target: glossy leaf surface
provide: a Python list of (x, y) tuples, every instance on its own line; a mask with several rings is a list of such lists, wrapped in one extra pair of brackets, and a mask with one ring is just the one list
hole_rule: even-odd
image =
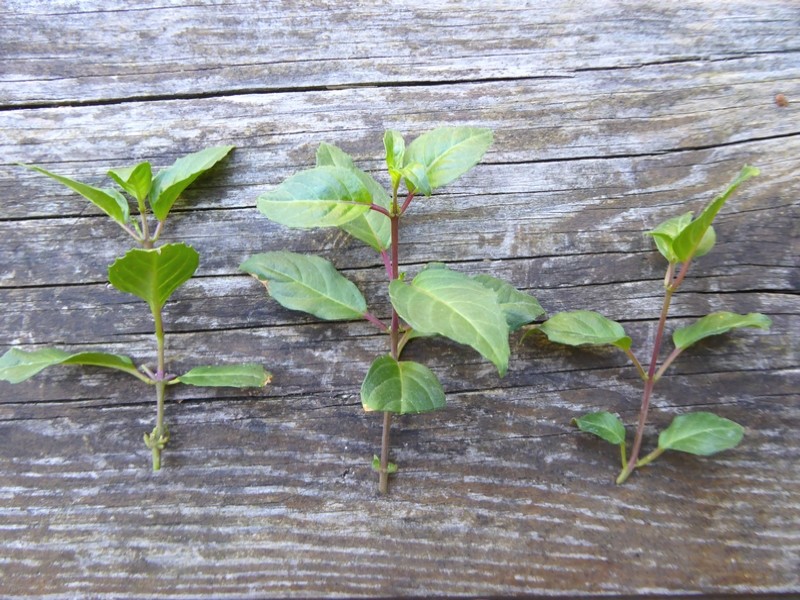
[(255, 255), (241, 264), (240, 269), (254, 276), (266, 284), (268, 291), (273, 298), (283, 306), (290, 309), (304, 311), (325, 320), (349, 320), (361, 318), (367, 311), (366, 301), (356, 286), (340, 274), (330, 262), (320, 257), (283, 251), (276, 251)]
[(682, 350), (707, 337), (723, 334), (734, 329), (750, 327), (760, 328), (766, 330), (771, 326), (771, 320), (766, 316), (760, 313), (751, 313), (743, 315), (725, 311), (708, 314), (691, 325), (676, 330), (673, 334), (673, 341), (676, 347)]
[(235, 146), (220, 146), (205, 149), (185, 156), (175, 161), (171, 166), (159, 171), (153, 179), (150, 197), (151, 209), (158, 220), (162, 221), (166, 218), (174, 203), (182, 192), (200, 176), (209, 170), (232, 151)]
[(129, 167), (113, 169), (108, 171), (108, 175), (127, 192), (138, 201), (143, 201), (149, 194), (152, 184), (152, 172), (150, 163), (144, 162), (133, 167)]
[(742, 426), (728, 419), (723, 418), (709, 412), (696, 412), (679, 416), (674, 419), (668, 428), (660, 433), (658, 443), (660, 449), (667, 450), (674, 450), (702, 456), (706, 456), (735, 447), (743, 439), (744, 430)]
[(619, 445), (625, 442), (625, 427), (621, 420), (614, 414), (604, 411), (589, 413), (579, 418), (571, 420), (581, 431), (593, 434), (615, 445)]
[(420, 413), (435, 410), (445, 405), (445, 393), (437, 378), (430, 369), (418, 363), (409, 361), (397, 361), (388, 354), (376, 359), (372, 364), (362, 384), (361, 391), (362, 404), (365, 410), (388, 412), (399, 414)]
[(139, 376), (140, 374), (129, 357), (99, 352), (70, 353), (54, 348), (47, 348), (31, 351), (26, 351), (11, 347), (0, 359), (0, 379), (13, 383), (17, 383), (27, 380), (49, 366), (62, 364), (96, 366), (120, 370)]
[(121, 193), (114, 189), (103, 189), (94, 187), (51, 172), (36, 166), (21, 165), (47, 176), (55, 180), (76, 192), (88, 200), (119, 224), (124, 225), (130, 220), (128, 201)]
[(524, 325), (532, 322), (545, 313), (537, 299), (531, 295), (521, 292), (505, 281), (488, 275), (478, 275), (472, 278), (489, 289), (495, 292), (498, 303), (506, 319), (510, 331), (515, 331)]
[(551, 341), (572, 346), (587, 345), (613, 345), (627, 351), (631, 345), (631, 338), (626, 335), (622, 325), (594, 311), (579, 310), (575, 311), (558, 313), (539, 326)]
[(506, 372), (510, 353), (508, 341), (509, 328), (495, 292), (467, 276), (446, 268), (430, 268), (419, 273), (410, 285), (398, 280), (391, 282), (389, 289), (391, 301), (401, 318), (413, 328), (421, 332), (438, 334), (472, 347), (496, 366), (501, 376)]
[(202, 366), (192, 369), (178, 378), (181, 383), (195, 386), (214, 387), (233, 387), (237, 388), (262, 387), (271, 381), (272, 375), (259, 364), (239, 364), (237, 365)]
[(194, 274), (199, 264), (199, 255), (193, 248), (183, 243), (169, 244), (153, 249), (131, 249), (123, 257), (116, 260), (109, 268), (109, 281), (118, 290), (132, 294), (146, 301), (154, 312), (160, 310), (174, 291)]
[(451, 182), (467, 172), (479, 162), (493, 141), (493, 135), (490, 129), (467, 127), (442, 127), (420, 135), (407, 146), (404, 155), (404, 166), (418, 163), (424, 166), (431, 189), (435, 189)]

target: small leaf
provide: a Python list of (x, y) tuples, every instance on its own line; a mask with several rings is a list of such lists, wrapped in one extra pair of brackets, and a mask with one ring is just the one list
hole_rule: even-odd
[(116, 260), (109, 268), (109, 282), (120, 291), (132, 294), (146, 301), (154, 313), (160, 310), (174, 291), (194, 274), (199, 264), (199, 255), (193, 248), (183, 243), (169, 244), (153, 249), (133, 249), (128, 251), (125, 256)]
[(589, 413), (579, 418), (571, 420), (581, 431), (591, 433), (615, 445), (619, 445), (625, 443), (625, 428), (623, 422), (615, 415), (605, 411)]
[[(370, 210), (338, 226), (357, 239), (367, 244), (379, 252), (389, 248), (391, 241), (391, 228), (389, 218), (377, 211)], [(372, 202), (388, 210), (391, 200), (382, 186), (369, 175), (355, 167), (352, 157), (337, 147), (323, 142), (318, 148), (316, 158), (318, 167), (325, 166), (339, 167), (349, 169), (360, 179), (362, 183), (369, 191)]]
[(732, 421), (708, 412), (697, 412), (678, 416), (674, 419), (668, 428), (659, 434), (658, 447), (664, 450), (674, 450), (702, 456), (706, 456), (735, 447), (743, 439), (744, 430), (742, 426)]
[(238, 388), (263, 387), (271, 381), (272, 374), (264, 370), (263, 366), (256, 364), (239, 364), (237, 365), (202, 366), (192, 369), (177, 379), (182, 383), (195, 386), (214, 387), (233, 387)]
[(108, 171), (108, 175), (113, 179), (127, 192), (138, 201), (141, 202), (146, 198), (150, 191), (152, 184), (152, 175), (151, 166), (149, 162), (144, 162), (132, 167), (113, 169)]
[(692, 220), (693, 212), (687, 212), (679, 216), (668, 219), (649, 232), (645, 234), (652, 236), (660, 253), (671, 263), (677, 263), (678, 259), (672, 248), (672, 244), (675, 238)]
[(499, 373), (502, 377), (507, 369), (510, 352), (508, 341), (508, 324), (494, 292), (465, 275), (446, 268), (432, 268), (421, 271), (409, 286), (400, 280), (392, 281), (389, 287), (391, 301), (401, 318), (416, 331), (442, 335), (460, 343), (469, 345), (497, 367)]
[(231, 152), (235, 146), (220, 146), (205, 149), (185, 156), (176, 160), (174, 164), (156, 174), (152, 181), (150, 202), (153, 213), (159, 221), (165, 220), (174, 203), (182, 192), (201, 175), (209, 170)]
[(515, 331), (524, 325), (532, 322), (545, 313), (543, 309), (536, 298), (518, 290), (508, 283), (500, 279), (486, 275), (476, 275), (473, 279), (489, 289), (493, 290), (496, 294), (498, 303), (505, 316), (510, 331)]
[(405, 142), (401, 133), (393, 130), (386, 130), (384, 136), (385, 158), (387, 167), (390, 171), (394, 170), (398, 171), (402, 170), (404, 164)]
[(673, 241), (672, 248), (679, 262), (685, 262), (694, 257), (715, 217), (727, 200), (742, 183), (759, 174), (759, 170), (751, 166), (744, 166), (733, 182), (727, 187), (725, 191), (714, 199), (697, 218), (684, 228)]
[(120, 225), (124, 225), (130, 220), (128, 201), (121, 193), (114, 189), (100, 189), (88, 185), (48, 171), (36, 166), (21, 165), (51, 178), (71, 189), (90, 201)]
[[(377, 472), (381, 471), (381, 464), (380, 458), (374, 454), (372, 462), (372, 469)], [(387, 462), (387, 474), (395, 474), (398, 470), (397, 464), (392, 462)]]
[(400, 175), (405, 177), (407, 187), (409, 192), (420, 193), (426, 196), (431, 196), (432, 190), (427, 174), (425, 166), (417, 162), (406, 165), (400, 172)]
[(723, 334), (733, 329), (749, 327), (755, 327), (767, 330), (771, 325), (771, 320), (766, 316), (760, 313), (751, 313), (743, 315), (725, 311), (710, 314), (700, 319), (691, 325), (676, 330), (673, 334), (673, 341), (676, 347), (682, 350), (707, 337)]
[(0, 379), (13, 383), (17, 383), (27, 380), (49, 366), (61, 364), (96, 366), (125, 371), (138, 377), (140, 374), (129, 357), (99, 352), (85, 352), (72, 354), (55, 348), (45, 348), (33, 351), (25, 351), (15, 348), (10, 348), (0, 359)]
[(362, 404), (367, 411), (393, 412), (397, 414), (420, 413), (435, 410), (445, 405), (445, 396), (443, 388), (432, 371), (419, 363), (408, 361), (397, 361), (388, 354), (376, 359), (372, 364), (363, 382), (361, 389)]
[(558, 313), (539, 326), (551, 341), (572, 346), (587, 345), (613, 345), (624, 350), (630, 349), (632, 339), (626, 335), (622, 325), (605, 317), (597, 312), (581, 310), (575, 311)]
[(351, 169), (331, 166), (324, 166), (300, 172), (290, 177), (274, 189), (258, 198), (257, 205), (259, 210), (270, 219), (286, 226), (302, 228), (339, 226), (367, 213), (372, 202), (372, 197), (369, 189)]
[(431, 189), (436, 189), (453, 181), (468, 171), (479, 162), (493, 141), (492, 130), (482, 128), (464, 127), (442, 127), (421, 135), (409, 144), (404, 154), (404, 166), (419, 163), (425, 167), (428, 181)]
[(265, 282), (270, 295), (283, 306), (290, 309), (304, 311), (325, 320), (349, 320), (361, 318), (367, 311), (366, 301), (356, 286), (340, 274), (331, 263), (323, 258), (284, 251), (277, 251), (254, 255), (240, 265), (240, 269)]

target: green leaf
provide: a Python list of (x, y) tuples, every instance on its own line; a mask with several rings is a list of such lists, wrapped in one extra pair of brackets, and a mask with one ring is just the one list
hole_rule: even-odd
[(713, 220), (724, 204), (740, 184), (759, 174), (759, 170), (754, 167), (745, 165), (732, 183), (727, 187), (725, 191), (714, 199), (708, 207), (693, 221), (682, 230), (673, 241), (672, 248), (679, 262), (686, 262), (695, 256), (698, 249), (703, 244), (703, 239)]
[(749, 327), (755, 327), (767, 330), (771, 325), (771, 320), (766, 316), (760, 313), (751, 313), (743, 315), (725, 311), (710, 314), (700, 319), (691, 325), (676, 330), (673, 334), (673, 341), (676, 347), (683, 350), (704, 338), (725, 333), (733, 329)]
[(302, 228), (339, 226), (367, 213), (372, 202), (372, 197), (369, 189), (353, 170), (347, 168), (330, 166), (323, 166), (300, 172), (290, 177), (274, 189), (258, 198), (257, 205), (259, 210), (270, 219), (286, 226)]
[[(369, 209), (367, 212), (339, 225), (341, 229), (380, 252), (388, 248), (391, 242), (391, 228), (390, 221), (385, 215)], [(368, 174), (355, 167), (352, 157), (337, 147), (323, 142), (318, 148), (316, 157), (317, 167), (328, 166), (339, 167), (349, 169), (355, 174), (369, 191), (372, 202), (388, 210), (391, 200), (383, 187)]]
[(172, 166), (162, 170), (153, 178), (150, 196), (150, 202), (153, 213), (159, 221), (165, 220), (174, 203), (182, 192), (201, 175), (209, 170), (232, 151), (235, 146), (219, 146), (205, 149), (185, 156), (176, 160)]
[(199, 264), (199, 255), (192, 247), (181, 243), (165, 245), (154, 249), (131, 249), (123, 257), (116, 260), (109, 268), (109, 282), (120, 291), (132, 294), (146, 301), (154, 313), (160, 310), (173, 292), (193, 275)]
[(575, 311), (558, 313), (539, 326), (551, 341), (572, 346), (587, 345), (613, 345), (624, 350), (630, 349), (632, 340), (628, 337), (620, 324), (594, 311), (579, 310)]
[(123, 189), (140, 202), (142, 202), (149, 194), (152, 184), (152, 172), (150, 163), (146, 162), (142, 162), (133, 167), (129, 167), (114, 169), (108, 171), (108, 176), (115, 180)]
[(341, 275), (329, 261), (319, 257), (283, 251), (276, 251), (254, 255), (240, 265), (240, 269), (254, 276), (265, 283), (271, 296), (283, 306), (290, 309), (304, 311), (324, 320), (349, 320), (362, 318), (367, 310), (366, 300), (356, 286)]
[(506, 372), (510, 353), (508, 341), (509, 329), (503, 312), (497, 301), (496, 293), (465, 275), (446, 268), (432, 268), (421, 271), (409, 285), (399, 280), (392, 281), (389, 287), (391, 301), (400, 316), (415, 330), (442, 335), (460, 343), (469, 345), (496, 366), (502, 377)]
[(140, 374), (129, 357), (99, 352), (70, 353), (54, 348), (45, 348), (33, 351), (26, 351), (11, 347), (0, 359), (0, 379), (13, 383), (19, 383), (32, 377), (47, 367), (59, 364), (81, 365), (96, 366), (120, 370), (140, 377)]
[(130, 219), (128, 201), (121, 193), (114, 189), (100, 189), (88, 185), (48, 171), (36, 166), (20, 165), (52, 178), (76, 192), (91, 202), (120, 225), (125, 225)]
[(445, 405), (445, 396), (443, 388), (432, 371), (419, 363), (408, 361), (397, 361), (388, 354), (376, 359), (372, 364), (362, 384), (361, 391), (362, 404), (365, 410), (389, 412), (400, 414), (419, 413), (435, 410)]
[(693, 212), (687, 212), (679, 216), (668, 219), (649, 232), (645, 234), (652, 236), (659, 252), (671, 263), (677, 263), (678, 259), (672, 248), (672, 243), (679, 233), (692, 221)]
[(537, 299), (516, 289), (510, 284), (500, 279), (486, 275), (478, 275), (472, 278), (489, 289), (494, 290), (499, 305), (504, 314), (510, 331), (515, 331), (524, 325), (530, 323), (545, 313)]
[[(381, 464), (380, 458), (375, 454), (372, 461), (372, 469), (377, 472), (381, 471)], [(387, 474), (395, 474), (398, 470), (397, 464), (392, 462), (387, 462)]]
[(625, 427), (621, 420), (615, 415), (608, 412), (607, 411), (589, 413), (579, 418), (571, 420), (581, 431), (591, 433), (615, 445), (619, 445), (625, 443)]
[(236, 365), (202, 366), (194, 368), (178, 378), (181, 383), (195, 386), (216, 387), (233, 387), (237, 388), (258, 387), (263, 387), (271, 381), (272, 374), (264, 370), (263, 366), (256, 364), (240, 364)]
[(431, 196), (433, 190), (428, 179), (427, 172), (425, 166), (419, 163), (415, 162), (405, 166), (400, 172), (401, 176), (405, 177), (408, 190), (414, 193), (421, 193), (426, 196)]
[(674, 419), (668, 428), (660, 433), (658, 443), (659, 448), (665, 450), (674, 450), (702, 456), (706, 456), (735, 447), (743, 439), (744, 430), (742, 426), (732, 421), (708, 412), (697, 412), (678, 416)]
[(493, 135), (490, 129), (467, 127), (442, 127), (421, 135), (409, 144), (404, 153), (404, 167), (418, 162), (425, 167), (427, 178), (431, 189), (436, 189), (453, 181), (468, 171), (479, 162), (493, 141)]
[(388, 169), (398, 171), (402, 170), (404, 164), (405, 142), (402, 134), (394, 130), (386, 130), (384, 136), (385, 158)]

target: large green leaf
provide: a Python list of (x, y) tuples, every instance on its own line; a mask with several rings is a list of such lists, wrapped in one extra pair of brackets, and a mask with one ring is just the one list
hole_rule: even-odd
[(232, 151), (235, 146), (220, 146), (209, 148), (190, 154), (178, 159), (169, 167), (162, 170), (153, 178), (150, 196), (150, 202), (153, 213), (159, 221), (163, 221), (167, 216), (174, 203), (182, 192), (201, 175), (209, 170)]
[(746, 165), (742, 169), (737, 177), (725, 190), (710, 203), (698, 217), (685, 227), (675, 238), (672, 244), (673, 251), (679, 262), (685, 262), (697, 255), (697, 250), (703, 245), (703, 239), (717, 214), (728, 199), (738, 187), (742, 183), (759, 174), (759, 169)]
[(214, 387), (233, 387), (237, 388), (258, 387), (263, 387), (271, 381), (272, 375), (259, 364), (239, 364), (235, 365), (203, 366), (193, 368), (176, 379), (182, 383), (195, 386)]
[(696, 412), (676, 417), (667, 429), (660, 433), (658, 443), (659, 448), (665, 450), (675, 450), (697, 455), (706, 456), (735, 447), (743, 439), (744, 430), (742, 426), (732, 421), (708, 412)]
[(108, 171), (108, 175), (113, 179), (126, 191), (140, 202), (144, 200), (149, 194), (152, 184), (152, 172), (150, 163), (146, 162), (142, 162), (132, 167), (119, 168)]
[(591, 433), (615, 445), (619, 445), (625, 443), (625, 428), (623, 423), (617, 416), (605, 411), (589, 413), (581, 417), (571, 420), (581, 431)]
[(367, 213), (373, 200), (370, 190), (352, 169), (332, 166), (322, 166), (300, 172), (290, 177), (274, 189), (258, 198), (257, 208), (270, 219), (286, 226), (302, 228), (339, 226)]
[(47, 348), (31, 351), (26, 351), (11, 347), (0, 359), (0, 379), (13, 383), (19, 383), (32, 377), (47, 367), (60, 364), (96, 366), (120, 370), (141, 378), (140, 374), (129, 357), (99, 352), (92, 352), (70, 353), (54, 348)]
[[(340, 225), (340, 228), (380, 252), (388, 248), (391, 242), (391, 231), (390, 220), (383, 214), (376, 211), (370, 210)], [(383, 187), (368, 174), (355, 167), (352, 157), (337, 147), (323, 142), (318, 148), (316, 156), (317, 166), (331, 166), (349, 169), (357, 176), (369, 191), (373, 203), (388, 210), (391, 200)]]
[(116, 260), (109, 268), (109, 281), (118, 290), (132, 294), (146, 301), (154, 313), (160, 310), (173, 292), (193, 275), (199, 264), (199, 255), (192, 247), (181, 243), (165, 245), (154, 249), (131, 249), (123, 257)]
[(476, 275), (473, 279), (488, 288), (494, 291), (499, 305), (505, 316), (510, 331), (515, 331), (524, 325), (530, 323), (545, 313), (537, 299), (516, 289), (510, 284), (500, 279), (487, 275)]
[(442, 386), (432, 371), (419, 363), (408, 361), (397, 361), (388, 354), (376, 359), (372, 364), (363, 382), (361, 389), (362, 404), (365, 410), (397, 413), (402, 414), (428, 412), (445, 406), (445, 395)]
[(408, 145), (403, 156), (404, 166), (419, 163), (425, 167), (428, 183), (432, 189), (446, 185), (468, 171), (479, 162), (493, 141), (492, 131), (484, 128), (462, 127), (442, 127), (421, 135)]
[(240, 265), (240, 269), (254, 276), (265, 283), (271, 296), (283, 306), (290, 309), (304, 311), (325, 320), (349, 320), (361, 318), (367, 311), (366, 301), (356, 286), (340, 274), (330, 262), (317, 256), (299, 254), (285, 251), (276, 251), (254, 255)]
[(442, 335), (460, 343), (469, 345), (496, 366), (501, 376), (506, 372), (510, 353), (508, 341), (509, 330), (503, 311), (498, 303), (496, 293), (465, 275), (446, 268), (432, 268), (422, 271), (409, 285), (399, 280), (393, 281), (389, 287), (391, 301), (400, 316), (414, 329), (423, 332)]
[(47, 176), (55, 180), (76, 192), (94, 204), (101, 210), (119, 224), (124, 225), (129, 221), (129, 205), (127, 200), (121, 193), (114, 189), (99, 189), (51, 172), (36, 166), (21, 165)]
[(676, 347), (682, 350), (707, 337), (723, 334), (733, 329), (749, 327), (755, 327), (767, 330), (771, 325), (771, 320), (766, 316), (760, 313), (751, 313), (744, 315), (724, 311), (709, 314), (691, 325), (676, 330), (673, 334), (673, 341)]
[(625, 350), (630, 349), (631, 341), (620, 324), (593, 311), (578, 310), (574, 311), (558, 313), (539, 326), (551, 341), (572, 346), (587, 345), (613, 345)]

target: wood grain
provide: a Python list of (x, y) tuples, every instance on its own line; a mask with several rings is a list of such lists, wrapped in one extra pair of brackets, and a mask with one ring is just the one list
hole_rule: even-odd
[[(53, 368), (18, 386), (0, 382), (0, 594), (4, 597), (215, 597), (606, 595), (747, 595), (800, 593), (800, 356), (795, 332), (800, 331), (800, 243), (798, 10), (794, 2), (644, 2), (472, 3), (40, 2), (4, 0), (0, 24), (0, 347), (100, 348), (153, 362), (151, 319), (138, 301), (107, 286), (106, 266), (128, 246), (120, 230), (81, 198), (15, 163), (35, 164), (98, 185), (108, 169), (146, 159), (159, 167), (203, 146), (235, 143), (235, 153), (178, 201), (164, 241), (186, 240), (201, 252), (201, 269), (166, 308), (169, 367), (177, 372), (205, 362), (259, 361), (275, 373), (268, 390), (219, 390), (175, 386), (166, 415), (172, 435), (161, 472), (152, 474), (141, 434), (153, 428), (153, 390), (101, 369)], [(380, 419), (360, 409), (359, 384), (373, 358), (387, 350), (387, 338), (365, 322), (327, 324), (280, 307), (236, 267), (252, 253), (283, 248), (326, 255), (361, 287), (378, 317), (390, 314), (382, 264), (373, 252), (335, 230), (290, 231), (266, 220), (255, 210), (255, 198), (292, 172), (312, 165), (318, 142), (337, 143), (384, 183), (381, 136), (389, 126), (413, 136), (444, 123), (492, 127), (496, 140), (481, 165), (428, 200), (416, 201), (402, 225), (401, 258), (410, 275), (435, 259), (463, 272), (495, 274), (536, 295), (548, 311), (591, 308), (623, 322), (643, 357), (653, 340), (665, 264), (643, 233), (667, 217), (700, 208), (748, 162), (762, 168), (718, 216), (716, 250), (699, 260), (674, 304), (674, 328), (713, 310), (762, 311), (775, 321), (770, 332), (748, 330), (699, 344), (681, 357), (658, 387), (644, 444), (650, 448), (675, 413), (708, 409), (746, 425), (745, 442), (733, 450), (708, 459), (668, 454), (616, 487), (617, 450), (572, 429), (569, 420), (589, 410), (609, 410), (635, 422), (642, 383), (623, 355), (600, 349), (575, 350), (516, 335), (508, 374), (503, 379), (473, 351), (443, 340), (414, 340), (404, 354), (431, 367), (448, 391), (448, 407), (436, 413), (395, 419), (392, 457), (401, 465), (387, 498), (378, 497), (369, 461), (380, 445)]]

